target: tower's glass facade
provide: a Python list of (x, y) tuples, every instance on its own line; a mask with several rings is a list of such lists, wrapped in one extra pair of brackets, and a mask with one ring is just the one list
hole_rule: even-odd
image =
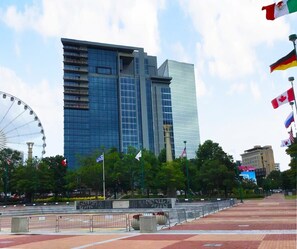
[(186, 141), (187, 153), (187, 158), (194, 158), (200, 142), (200, 137), (198, 119), (197, 103), (195, 82), (194, 65), (170, 60), (166, 60), (159, 68), (159, 75), (168, 77), (172, 77), (170, 86), (171, 92), (172, 110), (174, 133), (174, 141), (176, 157), (180, 156), (185, 146), (184, 141)]
[(116, 148), (121, 152), (126, 153), (129, 146), (139, 149), (145, 148), (157, 154), (164, 146), (163, 125), (170, 121), (171, 100), (162, 101), (165, 97), (158, 90), (161, 84), (164, 93), (170, 91), (169, 86), (171, 77), (157, 77), (157, 64), (156, 57), (147, 55), (141, 48), (96, 43), (62, 38), (64, 53), (64, 155), (67, 159), (70, 168), (79, 167), (78, 156), (88, 155), (101, 148), (107, 149)]

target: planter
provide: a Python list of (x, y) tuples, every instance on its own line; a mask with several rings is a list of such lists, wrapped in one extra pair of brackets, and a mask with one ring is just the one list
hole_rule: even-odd
[(139, 219), (137, 219), (133, 218), (131, 221), (131, 227), (135, 230), (140, 230), (140, 224)]
[(167, 217), (164, 215), (156, 215), (157, 224), (160, 225), (165, 225), (167, 221)]

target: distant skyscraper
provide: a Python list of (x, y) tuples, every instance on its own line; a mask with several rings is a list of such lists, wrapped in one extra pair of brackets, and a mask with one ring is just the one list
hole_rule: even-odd
[(198, 117), (196, 93), (195, 81), (194, 66), (193, 64), (184, 63), (171, 60), (166, 60), (160, 67), (158, 70), (160, 76), (172, 77), (170, 86), (171, 90), (173, 124), (175, 148), (175, 155), (176, 157), (180, 156), (184, 148), (184, 141), (186, 141), (187, 158), (194, 158), (200, 142), (200, 134), (199, 130)]
[[(171, 92), (169, 86), (171, 77), (158, 76), (157, 67), (157, 57), (149, 56), (144, 52), (143, 48), (114, 45), (83, 41), (62, 38), (64, 54), (64, 155), (67, 159), (69, 167), (74, 168), (78, 166), (77, 156), (88, 155), (101, 148), (116, 148), (121, 152), (126, 153), (129, 146), (139, 149), (145, 148), (157, 154), (165, 147), (163, 125), (172, 125)], [(173, 134), (171, 134), (172, 149), (174, 152), (174, 145)]]
[(267, 145), (262, 147), (258, 145), (256, 146), (255, 147), (251, 149), (245, 150), (243, 154), (241, 154), (242, 160), (242, 165), (251, 165), (255, 167), (256, 169), (256, 176), (259, 171), (259, 174), (263, 172), (264, 172), (263, 175), (266, 176), (270, 174), (275, 168), (274, 155), (272, 147)]

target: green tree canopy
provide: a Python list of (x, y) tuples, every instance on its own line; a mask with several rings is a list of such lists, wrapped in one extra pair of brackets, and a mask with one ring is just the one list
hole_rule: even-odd
[(235, 164), (231, 156), (227, 155), (219, 145), (219, 144), (207, 139), (204, 144), (200, 145), (196, 153), (196, 163), (198, 171), (197, 178), (196, 180), (200, 182), (200, 187), (202, 191), (206, 194), (212, 194), (215, 192), (220, 193), (221, 190), (223, 190), (226, 196), (231, 190), (234, 185), (235, 175)]

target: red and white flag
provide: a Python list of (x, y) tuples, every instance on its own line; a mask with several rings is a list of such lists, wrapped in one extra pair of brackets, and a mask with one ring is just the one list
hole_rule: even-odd
[(291, 88), (277, 97), (271, 101), (273, 108), (275, 109), (284, 104), (294, 100), (295, 99), (293, 87)]
[(185, 147), (181, 154), (180, 158), (188, 157), (187, 156), (186, 149)]
[(297, 0), (283, 0), (276, 3), (275, 3), (265, 6), (262, 7), (262, 10), (266, 10), (266, 19), (269, 20), (274, 20), (279, 17), (293, 13), (297, 11)]
[(287, 147), (291, 145), (292, 144), (290, 138), (286, 139), (281, 141), (281, 147)]
[(62, 165), (62, 166), (66, 167), (67, 165), (67, 160), (66, 159), (67, 158), (63, 159), (61, 163)]

